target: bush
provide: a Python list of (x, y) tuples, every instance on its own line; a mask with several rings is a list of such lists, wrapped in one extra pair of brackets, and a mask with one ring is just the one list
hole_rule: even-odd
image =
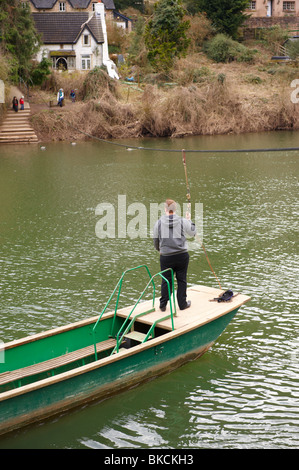
[(190, 22), (190, 27), (187, 33), (187, 37), (191, 39), (190, 48), (191, 50), (196, 51), (200, 49), (205, 41), (210, 39), (216, 32), (214, 27), (211, 22), (204, 13), (198, 13), (192, 17), (186, 17)]
[(110, 78), (104, 67), (96, 67), (88, 73), (84, 81), (83, 86), (83, 95), (84, 99), (98, 99), (103, 93), (103, 91), (108, 90), (114, 95), (117, 96), (117, 91), (115, 82)]
[(247, 74), (249, 75), (246, 75), (245, 79), (248, 83), (257, 84), (261, 84), (263, 81), (259, 76), (251, 74)]
[(47, 78), (51, 73), (50, 69), (51, 65), (51, 61), (44, 57), (43, 58), (39, 64), (38, 64), (32, 69), (30, 74), (31, 76), (32, 83), (35, 85), (42, 85), (44, 81), (45, 82)]
[(213, 76), (213, 74), (209, 69), (208, 67), (204, 66), (203, 66), (198, 69), (195, 69), (193, 72), (193, 77), (192, 81), (195, 83), (200, 83), (204, 82), (209, 79)]
[(279, 52), (279, 46), (283, 44), (285, 40), (289, 37), (289, 35), (288, 31), (282, 28), (278, 25), (276, 25), (269, 28), (264, 28), (260, 30), (259, 35), (263, 43), (264, 47), (265, 47), (275, 54)]
[(286, 47), (287, 53), (292, 60), (298, 60), (299, 56), (299, 40), (295, 40), (293, 41), (289, 40), (286, 45)]
[(204, 46), (204, 50), (209, 58), (216, 62), (229, 62), (233, 61), (244, 62), (252, 62), (254, 58), (256, 51), (248, 48), (234, 40), (223, 34), (218, 34), (212, 39), (207, 42)]

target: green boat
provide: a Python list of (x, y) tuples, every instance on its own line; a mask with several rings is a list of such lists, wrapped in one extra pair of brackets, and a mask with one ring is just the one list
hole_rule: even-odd
[[(61, 327), (6, 343), (2, 346), (0, 369), (0, 435), (91, 401), (105, 398), (169, 371), (189, 361), (197, 358), (209, 349), (236, 314), (239, 308), (251, 298), (242, 294), (235, 295), (227, 302), (217, 302), (223, 290), (197, 285), (188, 288), (188, 298), (191, 302), (191, 307), (182, 311), (176, 311), (174, 284), (171, 294), (171, 286), (164, 276), (163, 271), (152, 276), (146, 264), (124, 271), (109, 299), (99, 316), (86, 319)], [(136, 270), (145, 270), (149, 282), (134, 305), (129, 307), (119, 308), (121, 289), (130, 272)], [(156, 282), (163, 277), (168, 284), (170, 301), (166, 311), (162, 313), (159, 308), (159, 301), (156, 297)], [(115, 303), (115, 308), (111, 308), (111, 302)]]

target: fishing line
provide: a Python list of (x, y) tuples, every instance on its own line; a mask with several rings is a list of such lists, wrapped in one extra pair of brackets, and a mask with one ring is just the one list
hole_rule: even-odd
[[(186, 181), (187, 193), (186, 198), (187, 196), (188, 206), (187, 205), (189, 214), (190, 213), (191, 205), (191, 197), (189, 184), (188, 180), (187, 171), (186, 158), (185, 151), (183, 148), (182, 153), (182, 159), (184, 167)], [(217, 281), (220, 288), (221, 290), (222, 288), (220, 282), (211, 264), (204, 245), (197, 233), (195, 236), (200, 243), (210, 268)]]
[[(167, 149), (157, 148), (138, 146), (132, 146), (111, 141), (104, 139), (98, 137), (81, 130), (64, 119), (64, 122), (75, 130), (90, 138), (107, 144), (116, 146), (124, 148), (128, 150), (138, 150), (162, 152), (170, 152), (174, 153), (183, 152), (183, 162), (184, 166), (187, 190), (188, 209), (190, 213), (191, 201), (191, 197), (189, 184), (187, 174), (186, 157), (185, 153), (251, 153), (274, 152), (278, 152), (299, 151), (299, 147), (289, 147), (273, 148), (239, 149)], [(203, 243), (196, 233), (196, 237), (200, 243), (210, 268), (218, 283), (221, 290), (222, 288), (220, 282), (211, 264), (205, 248)], [(231, 291), (227, 291), (223, 294), (225, 294)]]

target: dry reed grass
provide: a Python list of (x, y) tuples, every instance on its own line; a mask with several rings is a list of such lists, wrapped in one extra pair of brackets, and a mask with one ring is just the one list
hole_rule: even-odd
[(122, 139), (146, 136), (161, 137), (181, 137), (187, 135), (204, 135), (266, 131), (280, 129), (299, 129), (299, 109), (291, 102), (289, 85), (280, 83), (279, 88), (267, 89), (267, 84), (249, 86), (244, 80), (238, 88), (233, 80), (225, 79), (223, 83), (214, 76), (211, 80), (198, 84), (191, 83), (186, 86), (177, 86), (170, 89), (160, 88), (156, 85), (146, 85), (143, 92), (139, 92), (130, 97), (130, 102), (114, 94), (107, 88), (101, 89), (100, 99), (93, 99), (85, 103), (81, 102), (64, 108), (51, 109), (36, 115), (32, 118), (34, 127), (41, 140), (80, 140), (88, 138), (87, 134), (104, 139)]

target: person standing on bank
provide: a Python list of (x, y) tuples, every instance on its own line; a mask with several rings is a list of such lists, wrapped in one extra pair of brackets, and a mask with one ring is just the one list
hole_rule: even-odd
[(18, 112), (18, 100), (15, 95), (12, 101), (12, 106), (14, 111), (17, 112)]
[[(191, 221), (191, 217), (189, 213), (186, 214), (186, 218), (180, 217), (176, 214), (176, 202), (168, 198), (165, 203), (165, 214), (156, 223), (154, 227), (153, 234), (154, 246), (156, 250), (160, 252), (160, 266), (162, 271), (168, 268), (172, 268), (176, 276), (177, 282), (177, 299), (180, 311), (190, 307), (192, 301), (187, 301), (187, 272), (189, 261), (189, 256), (186, 235), (194, 237), (196, 233), (196, 229), (195, 224)], [(169, 299), (168, 288), (167, 282), (162, 277), (160, 305), (160, 310), (165, 312), (167, 303)], [(171, 271), (166, 271), (163, 275), (169, 282), (172, 291), (171, 278)]]
[(60, 89), (59, 90), (57, 94), (57, 105), (61, 107), (64, 105), (64, 93), (62, 88)]
[(24, 96), (21, 96), (20, 101), (20, 109), (23, 110), (24, 110)]

